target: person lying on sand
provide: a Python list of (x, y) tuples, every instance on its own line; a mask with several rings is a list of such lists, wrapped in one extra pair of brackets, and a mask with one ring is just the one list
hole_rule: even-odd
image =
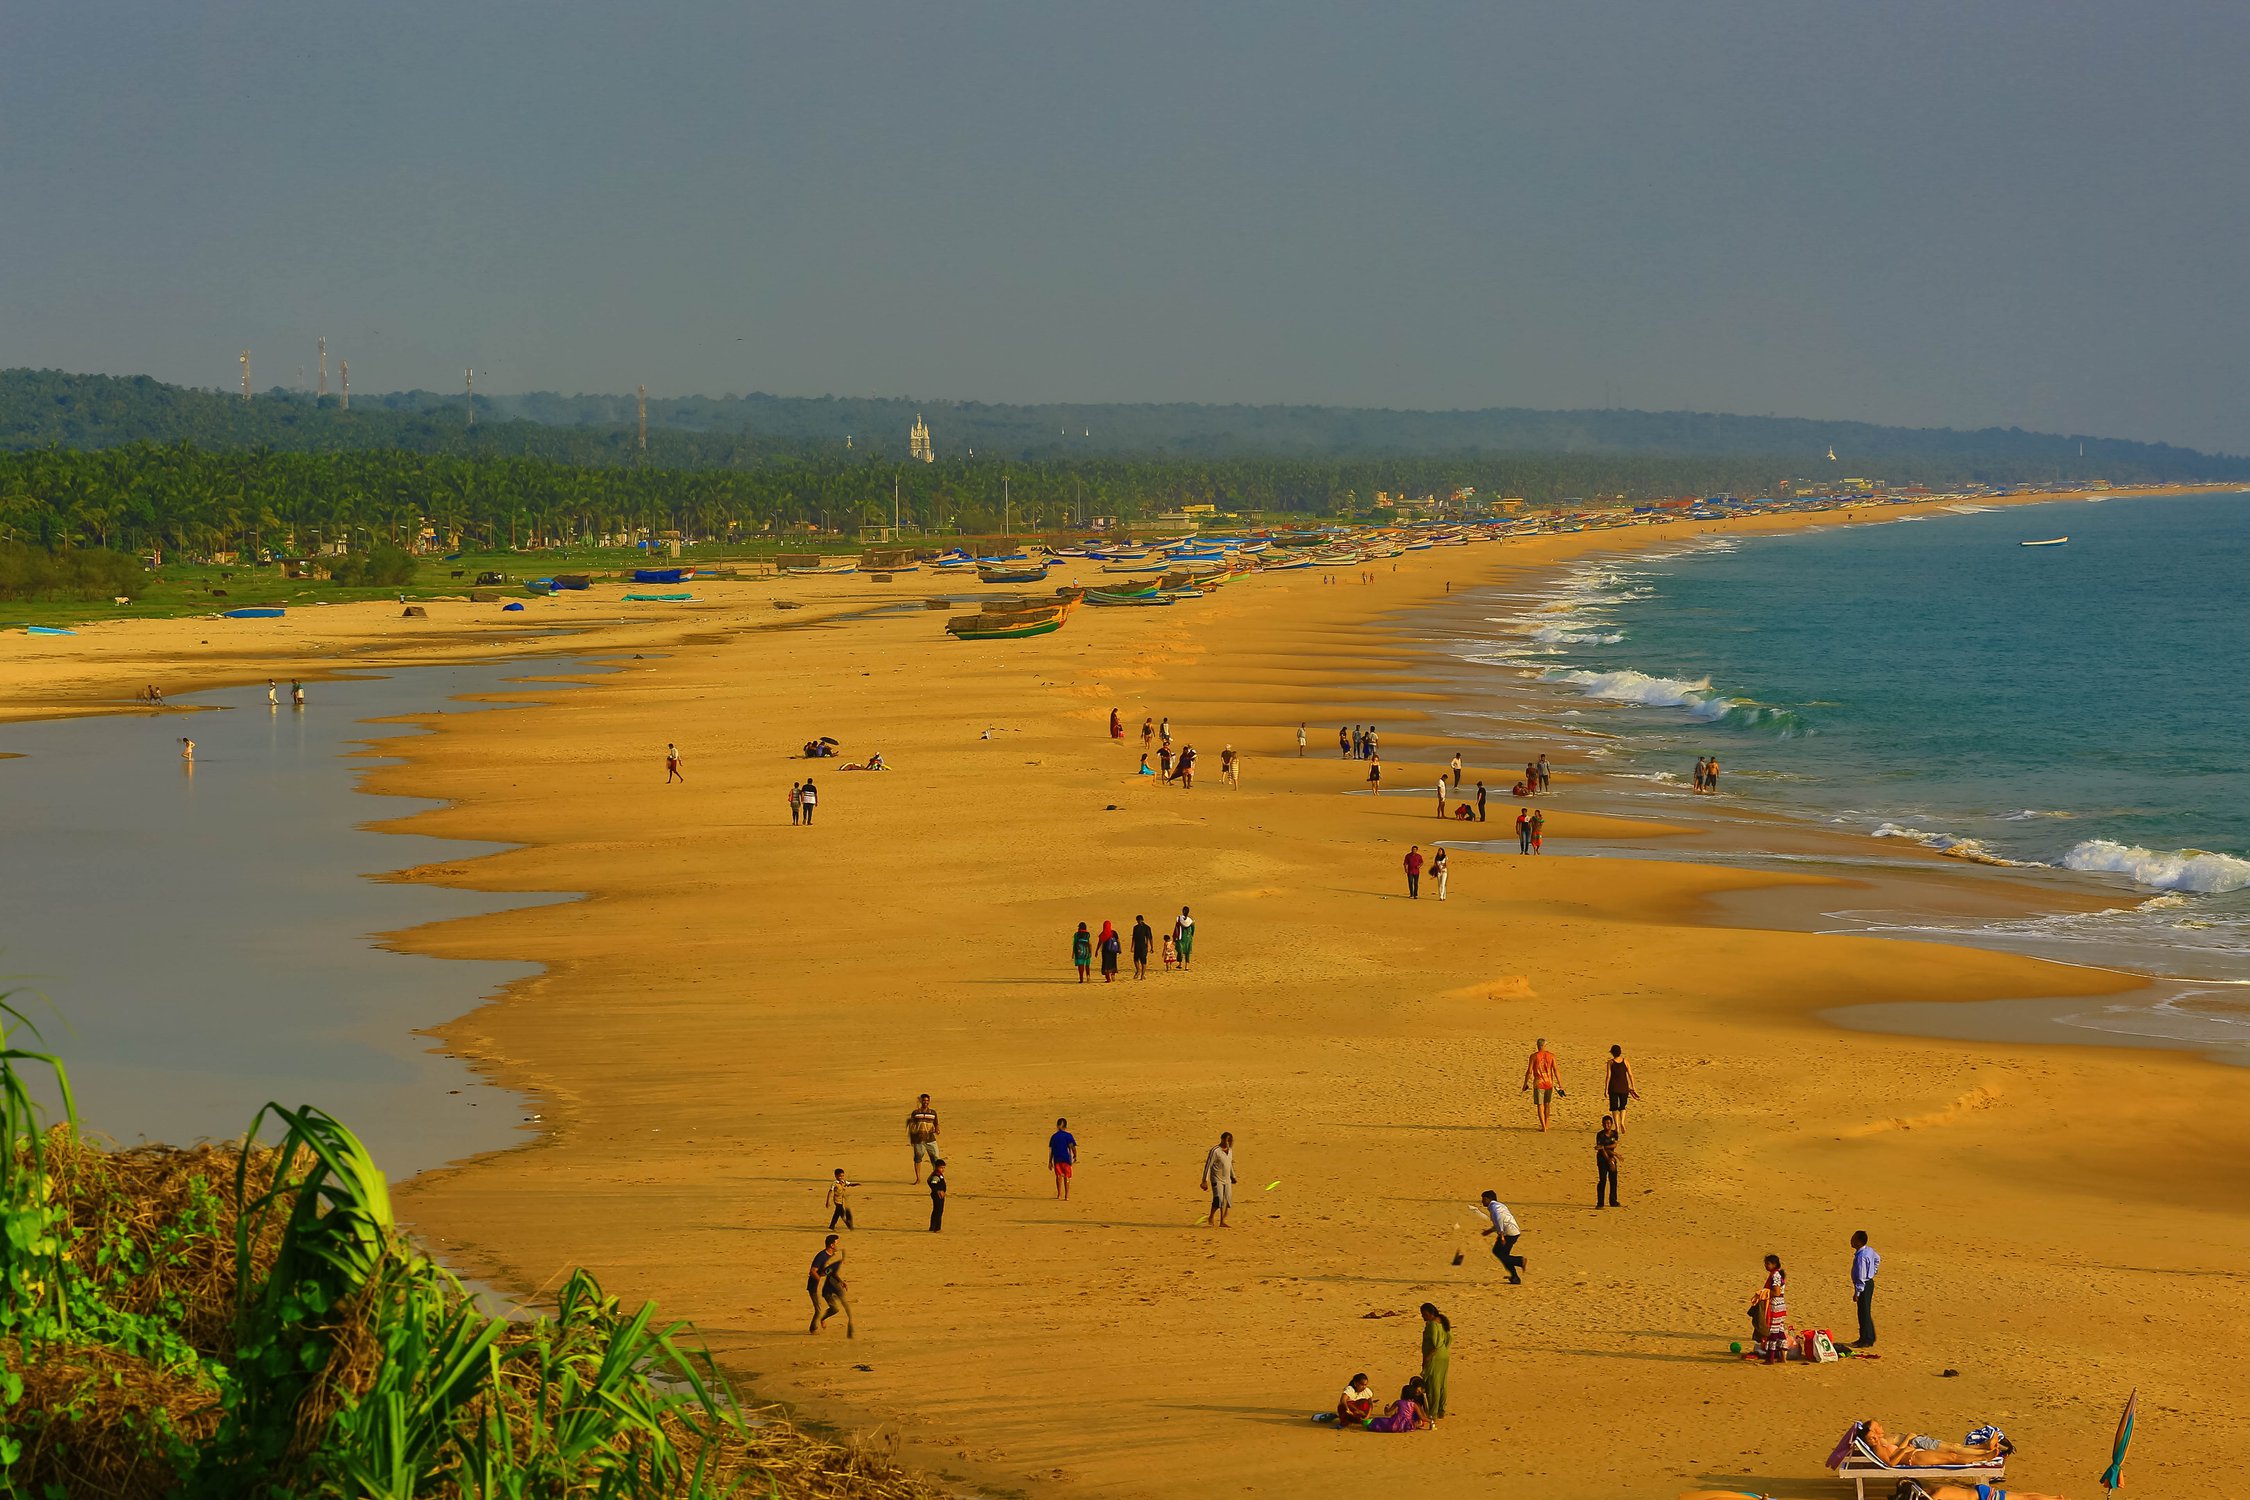
[(1916, 1434), (1897, 1439), (1885, 1432), (1878, 1421), (1868, 1419), (1860, 1424), (1859, 1436), (1886, 1464), (1896, 1468), (1928, 1467), (1983, 1462), (2006, 1456), (2014, 1451), (2012, 1443), (1998, 1431), (1989, 1440), (1974, 1444), (1953, 1444), (1930, 1436)]
[(2061, 1496), (2043, 1492), (2033, 1492), (1996, 1485), (1983, 1484), (1963, 1485), (1940, 1483), (1932, 1487), (1924, 1487), (1911, 1480), (1902, 1481), (1892, 1500), (2065, 1500)]

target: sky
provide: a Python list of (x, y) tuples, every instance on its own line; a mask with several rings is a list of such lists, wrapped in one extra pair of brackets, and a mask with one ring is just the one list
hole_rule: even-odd
[(359, 391), (457, 387), (472, 367), (480, 390), (833, 393), (1011, 401), (1301, 402), (1415, 408), (1620, 406), (2082, 432), (2250, 452), (2250, 107), (2250, 6), (2040, 3), (1267, 4), (508, 3), (12, 0), (0, 10), (0, 362), (233, 387), (247, 346), (258, 386), (293, 385), (324, 333)]

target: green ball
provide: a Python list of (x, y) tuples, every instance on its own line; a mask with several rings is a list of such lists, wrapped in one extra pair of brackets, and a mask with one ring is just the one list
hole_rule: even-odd
[(1737, 1354), (1742, 1353), (1742, 1345), (1739, 1341), (1730, 1342), (1730, 1352)]

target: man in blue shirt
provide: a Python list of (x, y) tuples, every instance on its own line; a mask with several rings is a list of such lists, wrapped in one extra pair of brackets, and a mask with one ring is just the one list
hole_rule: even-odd
[(1870, 1246), (1868, 1233), (1862, 1230), (1854, 1233), (1851, 1239), (1853, 1250), (1851, 1278), (1858, 1321), (1858, 1336), (1852, 1347), (1860, 1349), (1870, 1348), (1877, 1342), (1872, 1313), (1874, 1282), (1880, 1263), (1880, 1255)]
[(1064, 1201), (1069, 1200), (1072, 1175), (1076, 1159), (1077, 1145), (1074, 1135), (1069, 1131), (1066, 1118), (1058, 1118), (1056, 1130), (1050, 1138), (1050, 1165), (1055, 1181), (1057, 1198)]

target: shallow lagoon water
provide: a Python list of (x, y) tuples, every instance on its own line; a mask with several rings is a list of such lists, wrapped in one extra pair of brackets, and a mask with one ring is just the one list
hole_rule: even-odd
[[(369, 878), (422, 863), (470, 859), (503, 846), (368, 831), (362, 824), (405, 816), (431, 802), (359, 792), (368, 745), (420, 732), (412, 726), (366, 722), (397, 716), (508, 710), (454, 699), (503, 689), (522, 663), (419, 668), (309, 684), (307, 707), (269, 709), (263, 686), (185, 695), (171, 705), (211, 710), (0, 724), (0, 770), (0, 981), (64, 1060), (87, 1128), (120, 1142), (235, 1138), (266, 1101), (318, 1104), (357, 1131), (394, 1178), (522, 1139), (528, 1109), (519, 1097), (485, 1084), (416, 1031), (453, 1019), (537, 965), (428, 958), (384, 949), (375, 934), (568, 897), (459, 891)], [(198, 742), (192, 771), (179, 758), (180, 735)]]

